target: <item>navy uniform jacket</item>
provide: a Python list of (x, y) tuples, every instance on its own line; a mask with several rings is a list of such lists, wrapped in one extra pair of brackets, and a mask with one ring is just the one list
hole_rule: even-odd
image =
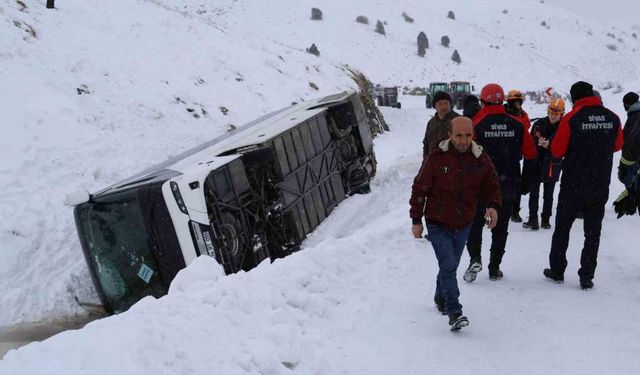
[(500, 181), (504, 201), (515, 197), (516, 187), (520, 178), (520, 161), (523, 156), (527, 159), (534, 159), (537, 155), (536, 148), (523, 120), (508, 114), (502, 105), (488, 105), (480, 110), (473, 119), (475, 140), (482, 145), (494, 164)]
[(584, 198), (608, 198), (612, 167), (613, 153), (620, 150), (623, 144), (623, 134), (620, 119), (616, 114), (603, 106), (601, 99), (595, 96), (591, 96), (578, 100), (571, 111), (563, 117), (551, 145), (552, 156), (556, 158), (564, 158), (562, 162), (562, 168), (561, 189), (567, 189), (577, 196)]

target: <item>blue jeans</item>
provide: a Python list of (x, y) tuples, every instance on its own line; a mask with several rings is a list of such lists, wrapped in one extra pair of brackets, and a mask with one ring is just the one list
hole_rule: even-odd
[(438, 262), (439, 270), (436, 281), (435, 299), (444, 299), (448, 313), (450, 314), (462, 311), (462, 306), (459, 302), (459, 290), (457, 280), (457, 271), (460, 261), (469, 233), (471, 224), (459, 230), (449, 230), (438, 224), (427, 224), (427, 231)]

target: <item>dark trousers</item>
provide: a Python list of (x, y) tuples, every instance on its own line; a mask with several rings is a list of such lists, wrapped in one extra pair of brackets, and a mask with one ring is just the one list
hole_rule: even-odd
[(427, 229), (430, 241), (435, 253), (438, 262), (439, 270), (436, 280), (436, 284), (435, 299), (444, 299), (448, 313), (450, 314), (462, 311), (462, 306), (459, 302), (459, 290), (457, 282), (457, 271), (467, 238), (469, 234), (470, 224), (461, 230), (449, 230), (437, 224), (427, 224)]
[(584, 224), (584, 235), (585, 239), (581, 255), (581, 267), (578, 272), (581, 279), (593, 279), (596, 269), (601, 230), (607, 198), (581, 198), (572, 192), (564, 192), (561, 186), (556, 215), (555, 229), (553, 234), (551, 248), (549, 256), (550, 267), (556, 274), (564, 274), (567, 266), (566, 254), (569, 242), (570, 230), (578, 212), (583, 212)]
[[(498, 269), (505, 251), (506, 244), (508, 233), (508, 227), (515, 199), (512, 194), (511, 199), (507, 196), (503, 199), (502, 206), (498, 214), (498, 220), (497, 224), (492, 230), (492, 241), (490, 249), (490, 258), (489, 269)], [(471, 226), (469, 237), (467, 241), (467, 249), (472, 260), (481, 260), (482, 231), (485, 224), (485, 217), (486, 203), (480, 202), (478, 206), (478, 210)]]
[(512, 213), (519, 213), (521, 209), (521, 200), (522, 196), (520, 187), (518, 187), (516, 193), (516, 195), (514, 199), (512, 209)]
[[(543, 188), (543, 204), (541, 216), (548, 218), (552, 216), (553, 196), (556, 183), (554, 182), (542, 182)], [(531, 182), (530, 186), (529, 209), (529, 218), (536, 217), (538, 213), (539, 205), (539, 197), (541, 181), (540, 180), (536, 180)]]

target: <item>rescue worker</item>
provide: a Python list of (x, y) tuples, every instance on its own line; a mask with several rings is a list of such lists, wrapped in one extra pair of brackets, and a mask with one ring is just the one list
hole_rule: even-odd
[[(520, 172), (520, 161), (523, 156), (527, 159), (532, 159), (536, 157), (536, 148), (523, 120), (508, 114), (503, 106), (504, 92), (500, 85), (492, 83), (483, 87), (480, 96), (482, 108), (473, 119), (475, 139), (484, 149), (491, 158), (499, 177), (502, 200), (498, 223), (492, 230), (492, 240), (490, 249), (489, 276), (491, 280), (500, 280), (503, 276), (500, 266), (505, 250), (508, 233), (508, 225), (516, 195)], [(470, 264), (463, 277), (465, 281), (472, 282), (476, 279), (477, 273), (482, 270), (481, 251), (482, 243), (482, 232), (485, 219), (483, 210), (487, 207), (487, 202), (480, 202), (478, 212), (470, 230), (467, 246), (470, 257)]]
[(622, 154), (618, 168), (618, 178), (625, 186), (625, 190), (620, 195), (614, 203), (614, 208), (618, 218), (627, 215), (633, 215), (637, 212), (640, 213), (640, 209), (638, 207), (640, 203), (640, 177), (639, 173), (640, 167), (640, 105), (638, 93), (633, 92), (628, 92), (623, 98), (623, 105), (626, 112), (627, 110), (627, 119), (623, 131), (624, 143), (622, 149)]
[[(527, 133), (529, 132), (530, 126), (530, 119), (527, 112), (523, 109), (524, 95), (520, 90), (510, 90), (507, 94), (507, 102), (504, 104), (506, 112), (520, 119), (525, 125)], [(511, 220), (518, 223), (522, 222), (522, 217), (520, 216), (521, 204), (521, 196), (528, 193), (529, 183), (526, 176), (520, 173), (520, 176), (512, 212)]]
[[(529, 229), (538, 230), (540, 225), (545, 229), (551, 229), (550, 218), (552, 214), (553, 198), (555, 186), (560, 174), (561, 165), (560, 160), (551, 157), (550, 144), (554, 137), (561, 119), (565, 111), (565, 103), (563, 99), (559, 98), (553, 98), (548, 106), (548, 116), (539, 119), (532, 125), (531, 134), (537, 147), (538, 158), (530, 161), (525, 161), (525, 166), (522, 174), (526, 174), (530, 184), (529, 193), (529, 217), (527, 222), (523, 223), (523, 227)], [(538, 219), (539, 197), (541, 182), (543, 185), (544, 192), (543, 197), (543, 204), (540, 223)]]
[(636, 173), (640, 167), (640, 106), (639, 95), (634, 92), (629, 92), (623, 98), (623, 105), (627, 114), (627, 119), (624, 126), (623, 133), (624, 142), (622, 150), (622, 154), (618, 168), (618, 178), (623, 184), (628, 185), (630, 178)]
[(566, 254), (569, 243), (569, 234), (577, 213), (582, 211), (584, 222), (584, 241), (578, 273), (582, 290), (593, 288), (593, 279), (595, 275), (602, 223), (606, 204), (609, 194), (609, 187), (613, 161), (613, 153), (621, 149), (623, 141), (622, 127), (618, 116), (602, 105), (602, 100), (595, 96), (592, 85), (581, 80), (572, 85), (570, 91), (573, 109), (563, 117), (551, 145), (552, 157), (562, 158), (562, 173), (555, 225), (549, 256), (549, 267), (543, 270), (544, 277), (557, 282), (563, 282), (567, 263)]

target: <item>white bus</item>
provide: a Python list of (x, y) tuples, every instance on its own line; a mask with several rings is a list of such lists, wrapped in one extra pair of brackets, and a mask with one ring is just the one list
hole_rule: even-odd
[(227, 274), (251, 269), (264, 260), (282, 257), (298, 250), (306, 235), (319, 225), (347, 195), (369, 192), (369, 183), (376, 171), (376, 163), (368, 121), (358, 95), (354, 92), (344, 92), (293, 106), (264, 116), (220, 137), (96, 193), (86, 196), (83, 202), (76, 202), (74, 212), (78, 234), (93, 281), (107, 313), (123, 312), (144, 296), (151, 295), (158, 297), (165, 295), (176, 273), (199, 256), (206, 255), (215, 258)]

